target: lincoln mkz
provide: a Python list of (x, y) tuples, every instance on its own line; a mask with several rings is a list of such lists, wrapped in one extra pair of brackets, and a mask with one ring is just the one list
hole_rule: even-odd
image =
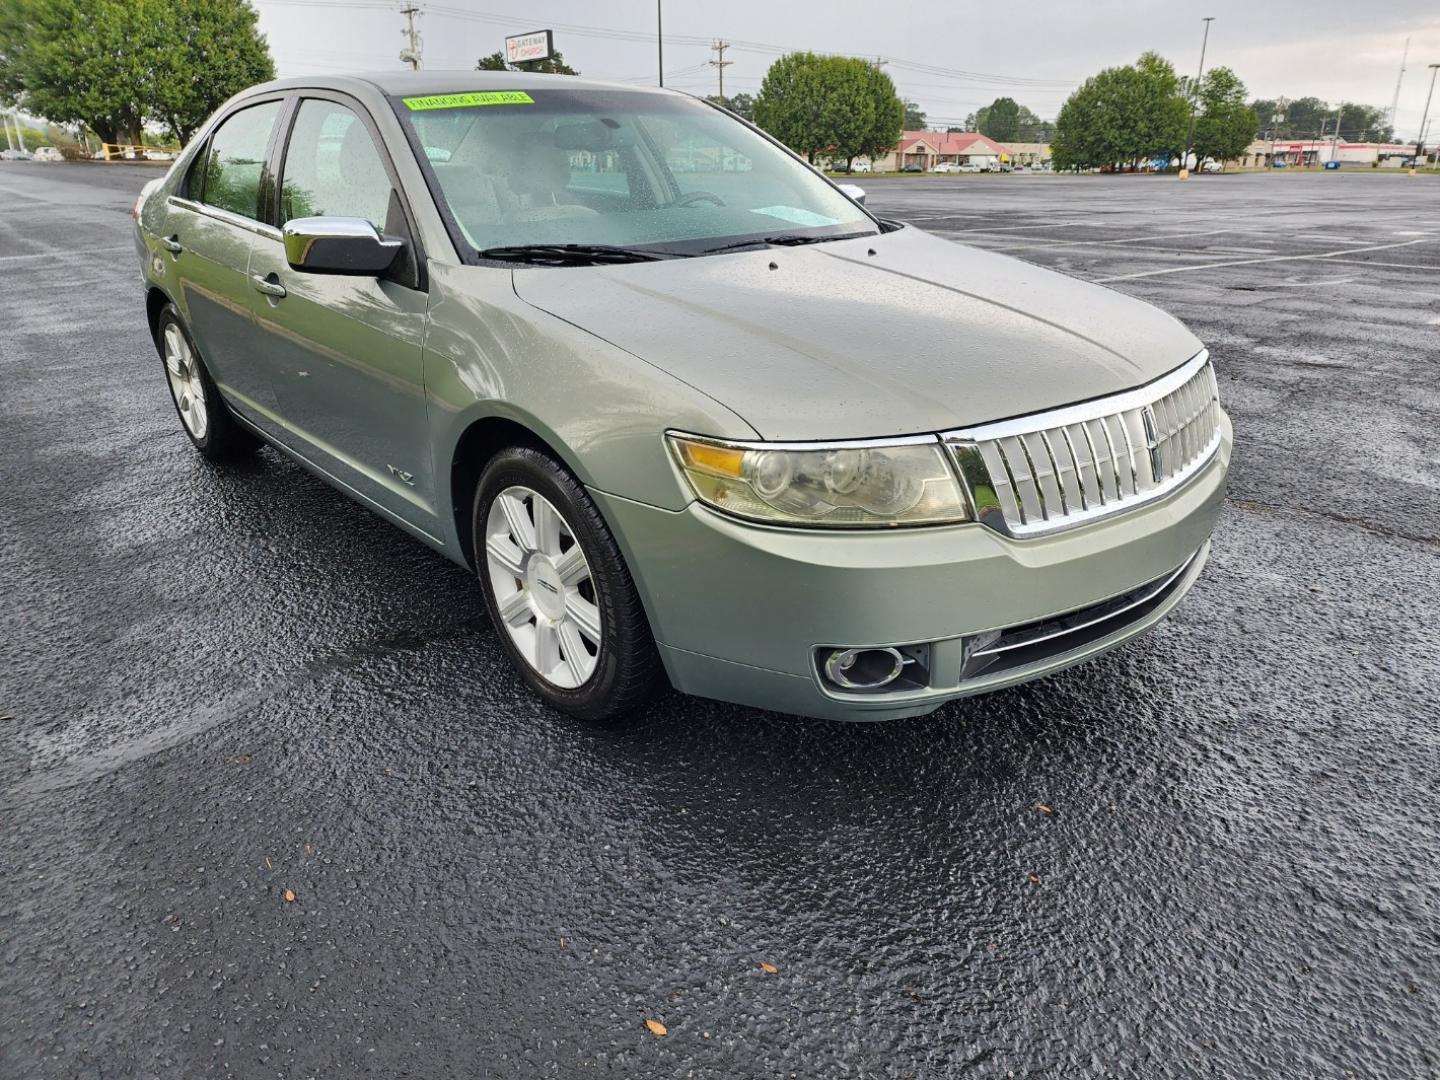
[(591, 720), (626, 716), (663, 680), (688, 693), (808, 716), (863, 720), (927, 713), (945, 701), (1043, 676), (1112, 648), (1164, 619), (1202, 572), (1233, 442), (1206, 349), (1171, 316), (1125, 295), (874, 216), (859, 189), (835, 185), (751, 124), (684, 94), (555, 76), (472, 72), (290, 80), (259, 85), (228, 102), (135, 208), (149, 322), (183, 429), (206, 459), (234, 459), (267, 444), (477, 575), (492, 622), (521, 675), (551, 706)]

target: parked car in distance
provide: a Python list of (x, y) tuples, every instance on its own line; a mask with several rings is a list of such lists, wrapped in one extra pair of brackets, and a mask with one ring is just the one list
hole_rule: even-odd
[(37, 162), (53, 163), (63, 161), (63, 156), (59, 149), (49, 146), (43, 146), (38, 148), (33, 155), (33, 160)]
[[(1125, 294), (879, 218), (768, 136), (708, 103), (669, 91), (526, 73), (404, 72), (273, 81), (242, 93), (220, 108), (166, 176), (146, 184), (134, 210), (147, 316), (179, 421), (198, 453), (220, 463), (269, 446), (474, 574), (497, 636), (523, 679), (551, 706), (595, 721), (630, 716), (663, 680), (688, 693), (808, 716), (861, 720), (923, 714), (952, 699), (1043, 676), (1138, 636), (1174, 609), (1200, 574), (1223, 497), (1232, 436), (1205, 347), (1171, 316)], [(185, 508), (226, 522), (240, 505), (220, 491)], [(746, 170), (689, 172), (675, 166), (698, 158), (748, 161)], [(1159, 696), (1166, 677), (1162, 652), (1145, 669)], [(225, 483), (264, 483), (263, 470)]]
[(899, 171), (903, 173), (923, 173), (925, 170), (923, 166), (917, 163), (908, 163), (901, 166)]
[(872, 172), (872, 166), (870, 162), (862, 161), (857, 161), (852, 163), (851, 169), (851, 173), (865, 173), (867, 174)]
[(936, 173), (951, 173), (959, 171), (959, 166), (953, 162), (939, 162), (932, 167), (931, 172)]
[(955, 166), (953, 171), (960, 173), (981, 173), (983, 170), (981, 165), (974, 163), (963, 163)]

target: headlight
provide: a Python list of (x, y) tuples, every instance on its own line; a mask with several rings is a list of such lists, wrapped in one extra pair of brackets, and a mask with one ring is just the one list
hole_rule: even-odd
[(686, 478), (699, 500), (722, 511), (742, 517), (771, 523), (846, 528), (952, 523), (970, 520), (966, 502), (939, 439), (929, 438), (807, 446), (803, 444), (730, 443), (670, 433), (666, 437)]

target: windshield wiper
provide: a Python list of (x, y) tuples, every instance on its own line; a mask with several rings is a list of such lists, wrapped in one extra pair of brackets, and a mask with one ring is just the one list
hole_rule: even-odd
[(529, 244), (493, 247), (478, 250), (480, 257), (502, 261), (528, 263), (551, 266), (615, 264), (655, 261), (672, 255), (644, 249), (610, 245), (590, 244)]
[(703, 253), (708, 254), (759, 246), (798, 246), (810, 244), (844, 240), (876, 235), (874, 231), (867, 231), (836, 235), (780, 234), (759, 238), (738, 241), (705, 249)]

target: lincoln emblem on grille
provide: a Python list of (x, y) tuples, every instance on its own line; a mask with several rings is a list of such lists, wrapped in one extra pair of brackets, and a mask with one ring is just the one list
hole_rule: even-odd
[(1141, 411), (1147, 441), (1148, 453), (1152, 476), (1157, 482), (1162, 479), (1161, 464), (1156, 420), (1153, 406), (1148, 404), (1143, 406)]

